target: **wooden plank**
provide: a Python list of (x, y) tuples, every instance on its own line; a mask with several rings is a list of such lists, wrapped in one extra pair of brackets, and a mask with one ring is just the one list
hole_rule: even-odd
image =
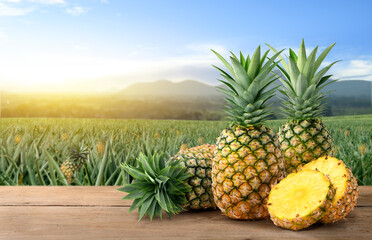
[[(98, 187), (82, 186), (55, 186), (51, 187), (39, 186), (0, 186), (0, 206), (27, 205), (38, 206), (36, 205), (57, 206), (130, 206), (132, 200), (121, 200), (121, 198), (125, 196), (125, 193), (115, 190), (120, 187), (114, 186), (102, 186)], [(359, 186), (360, 194), (357, 205), (360, 207), (372, 207), (372, 186)]]
[(71, 206), (67, 207), (59, 206), (0, 206), (0, 239), (7, 239), (211, 239), (215, 240), (224, 239), (300, 239), (372, 239), (372, 208), (368, 207), (356, 208), (349, 216), (347, 220), (343, 220), (336, 224), (324, 225), (316, 225), (302, 231), (296, 232), (282, 229), (273, 225), (270, 220), (262, 221), (242, 221), (232, 220), (225, 216), (221, 216), (220, 211), (211, 211), (194, 213), (188, 212), (182, 213), (170, 219), (156, 220), (151, 222), (147, 219), (137, 222), (138, 213), (127, 213), (129, 207), (111, 207), (93, 206), (87, 207)]
[(119, 186), (100, 186), (96, 187), (92, 186), (47, 186), (49, 187), (41, 186), (2, 186), (0, 189), (0, 206), (8, 206), (27, 205), (36, 206), (40, 205), (51, 206), (130, 206), (132, 200), (121, 200), (125, 195), (125, 193), (116, 190)]

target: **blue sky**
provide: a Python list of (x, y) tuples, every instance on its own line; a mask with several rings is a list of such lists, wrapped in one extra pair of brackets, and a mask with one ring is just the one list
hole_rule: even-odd
[(212, 68), (211, 64), (221, 65), (209, 49), (213, 48), (227, 57), (229, 50), (250, 53), (258, 46), (267, 43), (280, 49), (289, 47), (297, 49), (303, 37), (309, 50), (318, 45), (323, 49), (334, 42), (338, 43), (325, 61), (343, 60), (330, 71), (340, 80), (355, 79), (372, 80), (372, 16), (370, 12), (372, 1), (285, 1), (233, 1), (201, 1), (191, 0), (185, 1), (127, 0), (0, 0), (0, 76), (4, 88), (10, 90), (90, 91), (119, 89), (138, 81), (154, 81), (161, 79), (176, 81), (191, 79), (217, 84), (218, 73)]

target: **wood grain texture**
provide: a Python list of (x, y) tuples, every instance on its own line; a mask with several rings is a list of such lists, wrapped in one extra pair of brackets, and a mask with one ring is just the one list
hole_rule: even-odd
[(270, 220), (262, 221), (240, 221), (232, 220), (222, 215), (218, 210), (202, 212), (188, 212), (182, 213), (170, 219), (166, 216), (163, 220), (157, 219), (151, 222), (147, 218), (138, 223), (138, 216), (137, 212), (128, 213), (128, 209), (131, 202), (121, 200), (125, 193), (114, 190), (118, 187), (0, 187), (0, 239), (211, 239), (215, 240), (226, 239), (311, 239), (372, 239), (372, 187), (361, 187), (358, 207), (343, 220), (335, 224), (325, 225), (315, 225), (305, 230), (297, 232), (282, 229), (274, 226)]

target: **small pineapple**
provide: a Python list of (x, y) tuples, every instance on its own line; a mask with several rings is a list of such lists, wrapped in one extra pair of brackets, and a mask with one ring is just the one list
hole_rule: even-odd
[(359, 192), (356, 178), (353, 175), (350, 169), (346, 167), (343, 161), (339, 160), (335, 158), (326, 156), (313, 161), (304, 166), (301, 170), (317, 170), (328, 176), (331, 182), (336, 189), (336, 193), (333, 202), (332, 207), (328, 209), (327, 213), (321, 220), (321, 222), (326, 223), (333, 223), (342, 219), (345, 218), (348, 213), (352, 211), (352, 210), (356, 204)]
[(290, 174), (285, 178), (271, 190), (268, 200), (268, 208), (270, 215), (270, 217), (274, 224), (283, 228), (297, 231), (310, 226), (322, 218), (331, 207), (336, 191), (334, 187), (327, 176), (320, 172), (315, 170), (304, 170), (297, 173)]
[(102, 141), (101, 141), (96, 144), (96, 148), (99, 155), (100, 153), (101, 157), (104, 153), (105, 147), (105, 143)]
[(63, 132), (61, 136), (62, 140), (65, 141), (67, 140), (69, 135), (68, 134), (67, 132)]
[(154, 217), (162, 217), (162, 209), (169, 215), (176, 214), (183, 210), (190, 210), (211, 208), (215, 208), (211, 188), (211, 159), (213, 155), (214, 146), (206, 145), (182, 150), (175, 156), (170, 159), (164, 159), (161, 155), (157, 154), (146, 156), (142, 153), (137, 159), (138, 167), (130, 166), (126, 164), (122, 165), (126, 172), (131, 175), (134, 179), (131, 183), (117, 190), (129, 193), (124, 199), (134, 199), (133, 203), (129, 211), (139, 208), (139, 220), (145, 215), (150, 216), (150, 221)]
[(155, 140), (156, 139), (159, 139), (160, 137), (160, 133), (158, 132), (157, 131), (154, 135)]
[(186, 194), (187, 199), (187, 203), (183, 205), (183, 208), (196, 210), (199, 209), (216, 208), (213, 197), (212, 188), (211, 176), (212, 164), (212, 160), (215, 150), (215, 146), (206, 144), (195, 147), (179, 151), (176, 155), (171, 158), (171, 161), (180, 161), (182, 166), (186, 168), (186, 172), (193, 176), (187, 180), (187, 184), (191, 187), (192, 190)]
[(18, 134), (17, 134), (14, 139), (14, 141), (17, 145), (18, 144), (20, 143), (22, 139), (22, 135)]
[(232, 123), (230, 127), (222, 131), (217, 139), (215, 156), (213, 160), (212, 177), (212, 187), (215, 201), (220, 210), (230, 218), (244, 220), (266, 219), (269, 215), (266, 204), (269, 191), (284, 175), (284, 164), (278, 142), (273, 131), (263, 124), (270, 114), (267, 101), (274, 96), (276, 88), (267, 88), (277, 79), (269, 74), (276, 64), (274, 61), (280, 53), (276, 54), (266, 61), (268, 52), (267, 50), (261, 59), (260, 46), (251, 57), (244, 58), (241, 53), (239, 60), (233, 53), (231, 59), (232, 66), (221, 56), (215, 52), (232, 75), (217, 67), (226, 81), (220, 81), (226, 85), (228, 89), (220, 88), (226, 96), (228, 104), (227, 112), (231, 115)]
[(24, 130), (20, 128), (17, 128), (15, 131), (14, 141), (17, 145), (18, 144), (20, 143), (22, 139), (24, 134)]
[(87, 148), (83, 147), (85, 146), (80, 146), (74, 145), (71, 149), (69, 158), (64, 161), (60, 167), (61, 170), (64, 175), (67, 179), (68, 183), (73, 183), (73, 182), (72, 178), (75, 173), (79, 172), (81, 168), (83, 163), (87, 160), (88, 152)]
[[(283, 85), (280, 91), (284, 96), (283, 105), (282, 109), (289, 121), (279, 129), (279, 139), (283, 156), (285, 160), (286, 174), (299, 171), (302, 166), (311, 161), (320, 157), (328, 155), (333, 155), (333, 146), (330, 134), (326, 127), (319, 118), (323, 111), (323, 106), (325, 97), (325, 93), (321, 91), (325, 86), (335, 81), (328, 81), (332, 75), (325, 75), (327, 72), (336, 61), (318, 71), (321, 64), (334, 45), (333, 44), (327, 48), (316, 58), (318, 46), (313, 50), (307, 58), (304, 41), (303, 39), (297, 56), (292, 49), (289, 49), (288, 63), (281, 57), (282, 67), (278, 66), (284, 77), (280, 79)], [(271, 47), (275, 52), (275, 49)]]

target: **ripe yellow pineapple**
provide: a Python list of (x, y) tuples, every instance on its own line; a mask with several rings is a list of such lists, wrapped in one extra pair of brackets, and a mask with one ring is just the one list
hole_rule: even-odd
[(15, 143), (18, 144), (20, 143), (22, 139), (22, 135), (17, 134), (14, 139)]
[(233, 124), (228, 128), (222, 131), (217, 140), (215, 156), (213, 160), (212, 177), (212, 187), (215, 201), (218, 207), (223, 213), (231, 218), (245, 220), (264, 219), (269, 217), (266, 204), (268, 195), (272, 186), (282, 179), (284, 172), (284, 164), (277, 139), (271, 129), (264, 126), (264, 122), (270, 114), (267, 109), (267, 102), (275, 93), (275, 88), (267, 89), (275, 80), (275, 76), (268, 75), (275, 65), (274, 60), (280, 53), (276, 54), (265, 63), (268, 50), (261, 58), (260, 47), (258, 47), (253, 56), (245, 58), (240, 54), (240, 60), (232, 54), (231, 65), (220, 55), (214, 51), (232, 75), (217, 67), (226, 81), (220, 81), (226, 85), (227, 89), (221, 88), (229, 105), (227, 110), (230, 114)]
[(88, 150), (84, 146), (80, 146), (74, 145), (71, 149), (69, 158), (64, 161), (60, 167), (61, 170), (64, 175), (69, 183), (73, 183), (73, 179), (72, 178), (74, 173), (77, 173), (81, 168), (83, 163), (87, 160)]
[(157, 131), (154, 135), (154, 138), (157, 139), (160, 137), (159, 131), (158, 133)]
[(67, 132), (63, 132), (61, 137), (63, 141), (67, 140), (69, 136)]
[(322, 157), (307, 164), (300, 170), (317, 170), (323, 173), (328, 176), (330, 180), (336, 189), (336, 193), (334, 198), (332, 207), (328, 209), (327, 213), (321, 220), (321, 222), (326, 223), (332, 223), (345, 218), (348, 213), (353, 209), (356, 204), (358, 196), (358, 187), (356, 178), (353, 175), (350, 169), (346, 167), (343, 161), (337, 159), (332, 157)]
[[(324, 110), (323, 106), (325, 97), (324, 91), (320, 91), (326, 86), (336, 80), (330, 81), (331, 75), (326, 75), (327, 72), (335, 62), (319, 70), (321, 64), (334, 45), (334, 43), (327, 48), (316, 58), (318, 47), (315, 48), (307, 58), (304, 40), (302, 40), (298, 55), (291, 49), (289, 49), (288, 63), (281, 57), (282, 66), (277, 65), (284, 77), (280, 79), (283, 85), (280, 91), (284, 96), (283, 105), (283, 112), (289, 120), (286, 124), (279, 129), (279, 139), (283, 156), (285, 160), (285, 166), (287, 174), (298, 171), (302, 166), (311, 161), (320, 157), (334, 154), (331, 137), (326, 127), (322, 122), (320, 117)], [(271, 47), (275, 52), (275, 49)]]
[(99, 155), (100, 153), (101, 157), (104, 153), (105, 147), (105, 143), (102, 141), (100, 141), (100, 142), (96, 144), (96, 148)]
[(273, 221), (275, 225), (288, 229), (297, 231), (310, 226), (322, 218), (328, 211), (331, 208), (335, 193), (335, 189), (327, 176), (320, 172), (315, 170), (304, 170), (297, 173), (290, 174), (285, 178), (271, 190), (268, 200), (268, 208), (271, 220)]
[(202, 145), (198, 146), (179, 151), (176, 155), (171, 158), (171, 161), (176, 161), (180, 162), (181, 166), (186, 167), (186, 172), (193, 176), (186, 180), (187, 185), (192, 189), (186, 195), (187, 203), (183, 205), (182, 204), (183, 208), (190, 210), (191, 209), (195, 210), (199, 209), (216, 208), (213, 197), (212, 189), (211, 187), (212, 183), (211, 178), (212, 164), (212, 160), (216, 146), (207, 144)]

